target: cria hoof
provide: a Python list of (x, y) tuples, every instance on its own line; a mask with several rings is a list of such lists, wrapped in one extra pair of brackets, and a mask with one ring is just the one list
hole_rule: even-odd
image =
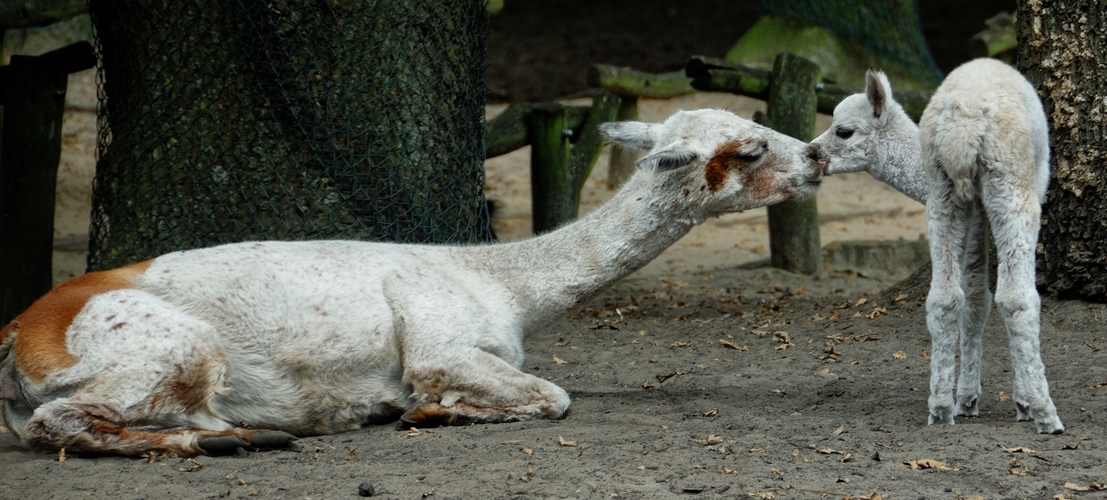
[(1063, 433), (1065, 429), (1058, 417), (1055, 416), (1050, 418), (1035, 421), (1038, 434), (1052, 434), (1057, 435)]

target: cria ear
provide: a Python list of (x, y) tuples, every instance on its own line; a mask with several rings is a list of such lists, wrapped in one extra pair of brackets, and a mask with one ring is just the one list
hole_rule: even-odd
[(883, 72), (870, 69), (866, 74), (866, 86), (865, 93), (872, 108), (874, 118), (881, 118), (887, 108), (887, 104), (892, 98), (892, 92), (890, 84), (886, 76)]
[(640, 122), (632, 121), (622, 121), (620, 122), (610, 122), (601, 124), (599, 130), (610, 142), (624, 146), (645, 150), (652, 148), (654, 144), (654, 140), (651, 134), (652, 130), (656, 125)]
[(696, 156), (695, 152), (690, 149), (682, 143), (675, 143), (663, 149), (651, 153), (636, 162), (639, 168), (650, 168), (662, 170), (668, 170), (678, 168), (689, 164), (695, 160)]

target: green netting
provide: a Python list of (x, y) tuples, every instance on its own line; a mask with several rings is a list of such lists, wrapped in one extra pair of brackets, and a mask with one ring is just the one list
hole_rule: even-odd
[(410, 242), (465, 243), (491, 239), (483, 190), (486, 12), (481, 0), (387, 0), (352, 2), (333, 0), (282, 0), (266, 2), (201, 0), (143, 1), (89, 0), (96, 36), (100, 98), (98, 160), (94, 191), (89, 270), (110, 268), (175, 250), (248, 240), (337, 238)]
[(918, 16), (917, 0), (762, 0), (759, 7), (763, 12), (808, 22), (853, 39), (877, 54), (910, 69), (917, 76), (936, 85), (942, 78), (942, 74), (932, 57), (922, 33), (921, 23)]

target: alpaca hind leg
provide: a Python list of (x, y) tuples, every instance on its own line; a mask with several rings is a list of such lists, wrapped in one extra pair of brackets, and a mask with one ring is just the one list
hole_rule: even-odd
[(988, 186), (989, 216), (995, 237), (998, 258), (997, 286), (995, 303), (1008, 332), (1010, 357), (1014, 374), (1014, 385), (1012, 397), (1016, 405), (1018, 420), (1034, 420), (1039, 433), (1058, 434), (1064, 432), (1064, 428), (1051, 398), (1040, 351), (1040, 297), (1036, 289), (1035, 254), (1041, 209), (1034, 192), (1014, 190), (1012, 186), (996, 183)]
[(981, 392), (982, 348), (983, 331), (992, 307), (992, 297), (989, 288), (989, 238), (988, 223), (983, 208), (980, 204), (976, 204), (973, 209), (971, 226), (967, 241), (966, 256), (967, 260), (963, 278), (963, 289), (966, 295), (966, 307), (962, 333), (960, 340), (960, 368), (957, 391), (957, 415), (970, 416), (978, 416)]
[(412, 384), (417, 403), (402, 416), (399, 424), (401, 428), (519, 421), (543, 418), (548, 419), (561, 418), (569, 407), (570, 399), (564, 390), (550, 382), (520, 371), (500, 358), (477, 348), (471, 348), (463, 355), (454, 357), (450, 365), (415, 363), (405, 369), (404, 380)]
[(931, 257), (933, 267), (931, 285), (926, 304), (927, 314), (927, 326), (931, 336), (931, 369), (928, 424), (953, 424), (955, 411), (954, 389), (957, 342), (962, 336), (967, 308), (965, 292), (962, 288), (966, 247), (970, 231), (972, 205), (953, 198), (953, 184), (941, 169), (936, 169), (927, 205), (928, 232)]

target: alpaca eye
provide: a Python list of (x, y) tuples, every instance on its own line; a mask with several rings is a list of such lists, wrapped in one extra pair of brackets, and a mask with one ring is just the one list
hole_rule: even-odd
[(854, 134), (854, 130), (846, 128), (840, 127), (835, 130), (836, 136), (842, 139), (848, 139)]
[(737, 158), (742, 161), (749, 162), (753, 162), (759, 159), (763, 154), (765, 150), (759, 150), (759, 151), (752, 153), (741, 154), (737, 155)]

